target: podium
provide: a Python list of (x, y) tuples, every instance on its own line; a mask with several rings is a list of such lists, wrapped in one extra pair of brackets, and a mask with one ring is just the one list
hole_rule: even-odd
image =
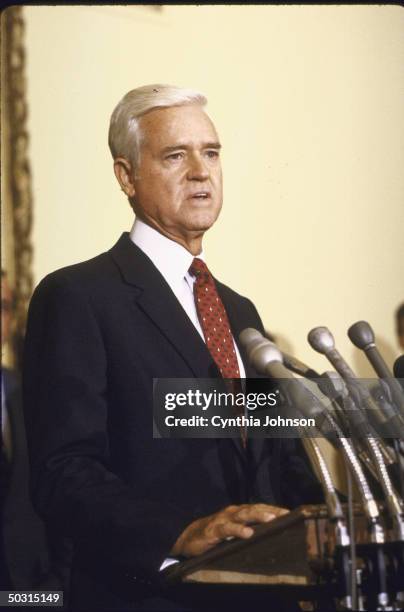
[[(192, 594), (198, 593), (202, 597), (222, 598), (225, 604), (226, 594), (238, 593), (237, 598), (245, 596), (247, 600), (253, 594), (263, 601), (275, 597), (285, 604), (284, 610), (296, 610), (298, 601), (306, 609), (318, 609), (325, 610), (346, 609), (342, 604), (337, 608), (335, 602), (343, 600), (345, 581), (349, 573), (347, 550), (340, 547), (335, 542), (334, 531), (328, 517), (326, 505), (304, 505), (268, 523), (254, 526), (254, 535), (248, 540), (233, 539), (222, 543), (200, 556), (188, 559), (169, 567), (163, 573), (166, 589), (176, 589), (177, 593), (184, 596), (184, 602)], [(360, 505), (356, 504), (354, 508), (355, 540), (358, 554), (357, 559), (358, 568), (363, 571), (365, 577), (368, 570), (367, 557), (371, 558), (373, 545), (369, 540), (366, 518), (362, 513)], [(370, 592), (375, 587), (373, 578), (368, 571), (367, 581)]]

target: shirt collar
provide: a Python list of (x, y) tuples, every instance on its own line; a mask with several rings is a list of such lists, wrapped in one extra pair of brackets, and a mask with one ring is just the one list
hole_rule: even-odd
[[(171, 287), (172, 287), (183, 281), (192, 263), (194, 256), (181, 245), (165, 236), (136, 217), (130, 233), (130, 238), (151, 260)], [(197, 257), (204, 260), (203, 250)]]

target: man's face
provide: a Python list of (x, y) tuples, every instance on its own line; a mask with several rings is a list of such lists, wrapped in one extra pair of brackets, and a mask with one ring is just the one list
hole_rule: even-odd
[(133, 181), (136, 214), (151, 225), (172, 239), (186, 240), (190, 237), (200, 234), (209, 229), (218, 217), (222, 204), (222, 176), (219, 152), (220, 146), (217, 134), (212, 122), (200, 106), (189, 105), (177, 107), (154, 109), (140, 119), (141, 138), (139, 163), (134, 174)]

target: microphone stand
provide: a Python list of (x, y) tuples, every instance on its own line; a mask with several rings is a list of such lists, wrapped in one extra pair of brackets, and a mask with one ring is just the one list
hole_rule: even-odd
[[(361, 544), (356, 547), (358, 552), (366, 561), (368, 575), (362, 586), (362, 591), (366, 593), (370, 609), (386, 610), (388, 605), (388, 590), (386, 564), (384, 553), (386, 542), (378, 507), (363, 472), (362, 467), (356, 455), (352, 441), (345, 436), (329, 412), (325, 409), (325, 415), (328, 422), (334, 429), (338, 437), (344, 457), (352, 471), (359, 489), (365, 514), (368, 519), (370, 538), (370, 544)], [(353, 562), (356, 566), (356, 557), (353, 557)], [(354, 535), (351, 530), (351, 537)]]
[(344, 454), (344, 461), (347, 484), (348, 496), (348, 519), (350, 542), (351, 579), (350, 577), (352, 605), (354, 610), (363, 609), (363, 601), (360, 602), (360, 609), (359, 607), (357, 583), (357, 561), (356, 546), (355, 527), (353, 501), (353, 488), (352, 477), (348, 462)]
[[(357, 457), (352, 443), (343, 433), (329, 413), (320, 403), (318, 399), (299, 381), (293, 377), (283, 365), (280, 353), (276, 346), (264, 339), (258, 331), (251, 329), (246, 329), (240, 335), (240, 340), (245, 347), (252, 365), (260, 372), (276, 379), (288, 398), (288, 392), (290, 392), (289, 401), (303, 416), (310, 418), (321, 414), (334, 431), (338, 434), (340, 444), (355, 477), (362, 499), (364, 511), (368, 520), (371, 543), (366, 545), (366, 557), (368, 561), (368, 569), (369, 579), (366, 584), (369, 601), (373, 609), (385, 610), (388, 602), (385, 560), (384, 551), (385, 535), (380, 519), (380, 515), (378, 507), (364, 475), (361, 465)], [(288, 389), (288, 382), (294, 386)], [(317, 454), (314, 448), (310, 454)], [(330, 505), (334, 499), (329, 497)]]
[(301, 437), (304, 448), (315, 472), (319, 474), (324, 495), (330, 522), (333, 527), (336, 541), (336, 551), (335, 568), (339, 581), (340, 603), (348, 610), (357, 610), (356, 589), (356, 585), (352, 581), (352, 575), (349, 568), (349, 553), (351, 550), (351, 540), (347, 528), (341, 504), (326, 462), (319, 446), (315, 439), (309, 435), (305, 428), (299, 428), (301, 432)]

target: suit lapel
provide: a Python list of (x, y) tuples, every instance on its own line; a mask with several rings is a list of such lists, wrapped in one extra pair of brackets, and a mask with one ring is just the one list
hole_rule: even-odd
[(219, 377), (219, 372), (204, 342), (185, 312), (168, 286), (148, 290), (141, 294), (137, 301), (140, 307), (150, 319), (152, 319), (167, 339), (182, 356), (196, 377), (203, 378), (212, 378)]

